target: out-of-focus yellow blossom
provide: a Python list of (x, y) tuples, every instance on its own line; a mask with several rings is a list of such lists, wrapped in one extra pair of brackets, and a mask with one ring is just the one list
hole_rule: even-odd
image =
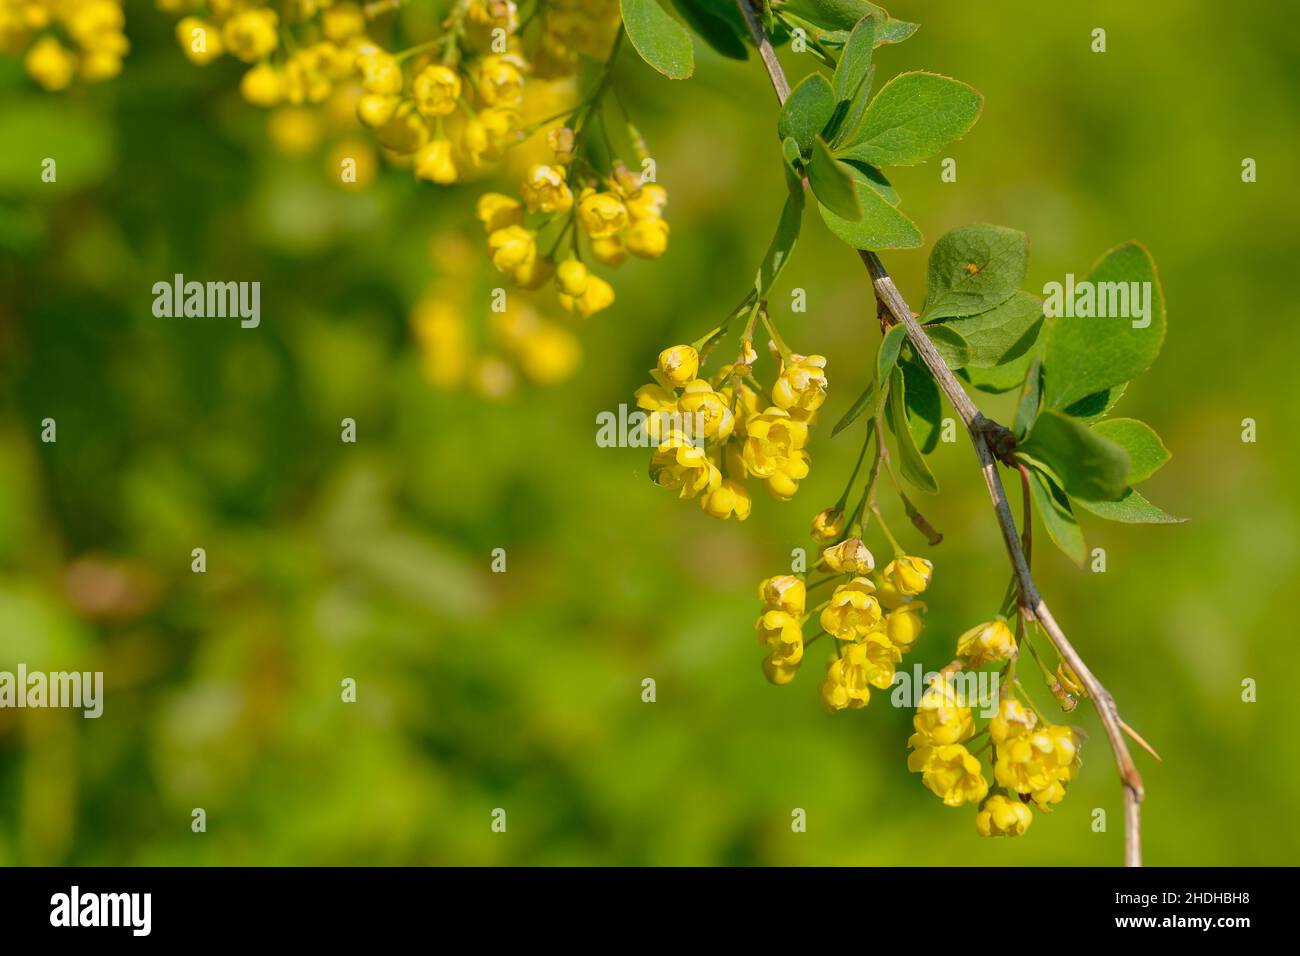
[(224, 23), (222, 36), (226, 50), (233, 56), (247, 63), (253, 63), (267, 56), (279, 46), (279, 16), (275, 11), (267, 8), (253, 8), (243, 10), (232, 15)]
[(932, 747), (924, 747), (914, 751), (909, 757), (908, 764), (909, 770), (922, 773), (922, 781), (925, 786), (942, 799), (945, 805), (952, 807), (983, 800), (988, 791), (988, 783), (983, 774), (980, 762), (962, 744), (948, 744)]
[(657, 219), (633, 221), (623, 234), (623, 244), (627, 251), (641, 258), (652, 259), (662, 256), (668, 247), (669, 225), (665, 220)]
[(415, 158), (415, 174), (417, 178), (426, 179), (439, 184), (449, 184), (456, 181), (458, 172), (453, 159), (451, 142), (444, 139), (437, 139), (426, 144), (417, 151)]
[(224, 49), (220, 31), (212, 24), (197, 17), (185, 17), (176, 24), (176, 36), (186, 57), (192, 62), (198, 65), (205, 65), (222, 56)]
[(484, 56), (478, 65), (476, 91), (487, 106), (513, 106), (518, 104), (522, 98), (524, 83), (523, 73), (524, 61), (515, 54), (505, 54)]
[(501, 272), (512, 272), (536, 257), (535, 233), (518, 225), (511, 225), (491, 232), (488, 238), (488, 246), (494, 266)]
[(627, 260), (627, 251), (621, 239), (617, 236), (610, 236), (606, 237), (595, 238), (590, 241), (592, 257), (601, 264), (616, 268)]
[(522, 204), (512, 197), (497, 193), (485, 193), (478, 200), (476, 206), (476, 216), (483, 224), (486, 231), (490, 234), (510, 226), (518, 226), (522, 221)]
[(326, 38), (335, 43), (340, 44), (365, 33), (366, 23), (364, 12), (358, 4), (351, 2), (335, 2), (324, 10), (321, 15), (321, 26)]
[(933, 572), (933, 564), (926, 559), (912, 556), (901, 556), (890, 562), (883, 571), (884, 578), (902, 596), (913, 596), (924, 592), (929, 585)]
[(75, 78), (78, 60), (76, 56), (53, 36), (45, 36), (32, 45), (25, 59), (25, 67), (29, 75), (47, 91), (59, 91), (67, 88)]
[(557, 285), (561, 293), (573, 297), (580, 297), (585, 291), (590, 277), (586, 267), (581, 261), (571, 258), (560, 264), (557, 269), (556, 277)]
[(841, 641), (852, 641), (865, 636), (878, 628), (882, 620), (881, 609), (873, 593), (875, 587), (867, 577), (855, 577), (851, 581), (836, 588), (827, 606), (822, 610), (819, 620), (822, 629)]
[(578, 213), (579, 221), (587, 235), (594, 239), (610, 238), (621, 233), (627, 228), (629, 221), (627, 209), (620, 197), (613, 192), (597, 192), (588, 188), (583, 193), (578, 203)]
[(546, 142), (555, 163), (566, 165), (572, 162), (575, 157), (576, 140), (575, 131), (571, 128), (566, 126), (551, 129), (546, 135)]
[(1015, 637), (1005, 621), (1000, 617), (992, 621), (973, 627), (959, 637), (957, 645), (957, 653), (971, 668), (978, 668), (989, 662), (1008, 660), (1016, 656), (1016, 646)]
[(983, 837), (998, 837), (1019, 836), (1024, 834), (1032, 822), (1032, 811), (1021, 801), (1012, 799), (1002, 794), (991, 794), (982, 804), (976, 818), (976, 830)]
[(822, 551), (822, 561), (833, 572), (860, 575), (869, 574), (875, 568), (874, 557), (861, 538), (851, 538)]
[(844, 532), (847, 521), (845, 514), (839, 509), (826, 509), (816, 515), (813, 520), (810, 533), (813, 540), (821, 545), (837, 540)]

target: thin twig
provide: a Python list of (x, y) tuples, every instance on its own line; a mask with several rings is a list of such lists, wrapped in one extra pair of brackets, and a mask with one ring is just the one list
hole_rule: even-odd
[[(1023, 604), (1028, 607), (1089, 694), (1108, 737), (1123, 786), (1125, 814), (1125, 866), (1141, 866), (1140, 827), (1140, 803), (1144, 795), (1143, 783), (1125, 742), (1123, 728), (1114, 699), (1086, 665), (1056, 621), (1038, 591), (1028, 565), (997, 465), (1000, 459), (1011, 465), (1010, 452), (1014, 446), (1010, 431), (982, 414), (938, 353), (875, 253), (862, 249), (858, 253), (869, 271), (878, 302), (887, 308), (894, 322), (904, 324), (908, 339), (967, 428), (976, 451), (1006, 549), (1016, 575)], [(764, 29), (748, 0), (736, 0), (779, 100), (783, 105), (791, 89)]]

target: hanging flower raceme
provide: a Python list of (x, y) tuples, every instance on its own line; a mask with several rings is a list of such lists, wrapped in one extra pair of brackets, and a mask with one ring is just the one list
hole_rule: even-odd
[(61, 91), (78, 82), (97, 83), (117, 76), (130, 46), (124, 33), (125, 18), (120, 0), (0, 0), (0, 54), (21, 55), (26, 73), (46, 91)]

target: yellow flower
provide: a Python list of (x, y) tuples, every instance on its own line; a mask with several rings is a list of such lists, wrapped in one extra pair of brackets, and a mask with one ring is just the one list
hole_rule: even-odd
[(976, 818), (976, 830), (982, 837), (1020, 836), (1027, 830), (1032, 821), (1032, 811), (1023, 803), (1001, 794), (993, 794), (988, 797), (981, 806)]
[(860, 538), (850, 538), (832, 547), (825, 549), (822, 554), (822, 560), (831, 571), (859, 575), (869, 574), (874, 568), (874, 557)]
[(979, 761), (962, 744), (949, 744), (933, 747), (924, 747), (913, 752), (909, 757), (908, 764), (909, 770), (922, 773), (922, 781), (925, 786), (942, 799), (945, 805), (952, 807), (982, 800), (988, 792), (988, 784), (983, 775)]
[(813, 520), (811, 530), (811, 538), (818, 543), (826, 543), (837, 540), (844, 532), (847, 519), (843, 512), (837, 509), (826, 509), (816, 515)]
[(534, 165), (521, 185), (520, 191), (530, 211), (548, 213), (566, 213), (573, 206), (573, 196), (565, 181), (565, 168), (560, 166)]
[(732, 479), (724, 479), (717, 488), (707, 492), (700, 498), (701, 508), (707, 515), (724, 520), (734, 517), (742, 521), (747, 519), (751, 513), (752, 501), (748, 490), (742, 482)]
[(267, 108), (277, 105), (283, 99), (283, 80), (280, 72), (268, 64), (259, 64), (246, 71), (240, 81), (240, 93), (250, 104)]
[(488, 247), (493, 263), (498, 270), (504, 272), (513, 272), (522, 265), (533, 260), (536, 256), (535, 233), (518, 225), (512, 225), (493, 231), (488, 237)]
[(763, 659), (762, 666), (764, 674), (769, 681), (777, 686), (784, 686), (792, 681), (797, 671), (797, 666), (786, 666), (776, 663), (770, 656)]
[(1015, 734), (996, 746), (995, 777), (1000, 785), (1016, 792), (1030, 795), (1041, 809), (1046, 809), (1063, 799), (1066, 785), (1073, 777), (1078, 765), (1078, 742), (1070, 726), (1045, 725), (1026, 733)]
[(480, 164), (485, 159), (492, 161), (499, 160), (518, 137), (519, 127), (519, 115), (514, 109), (491, 107), (483, 110), (466, 122), (461, 133), (462, 148), (474, 164)]
[(461, 78), (452, 68), (439, 64), (433, 64), (423, 68), (415, 77), (412, 84), (412, 93), (418, 110), (422, 115), (432, 117), (448, 115), (455, 110), (461, 91)]
[(550, 280), (556, 268), (552, 259), (541, 257), (534, 257), (516, 268), (512, 274), (513, 281), (522, 289), (533, 290), (540, 288)]
[(383, 127), (392, 120), (401, 102), (401, 98), (395, 95), (365, 94), (357, 102), (357, 118), (362, 125), (370, 129), (377, 129)]
[(822, 610), (819, 621), (821, 628), (839, 640), (851, 641), (864, 636), (878, 627), (881, 621), (881, 608), (873, 595), (874, 585), (866, 577), (857, 577), (836, 588), (827, 606)]
[(516, 54), (487, 55), (480, 61), (477, 73), (478, 77), (477, 90), (480, 96), (487, 105), (516, 105), (522, 99), (524, 82), (521, 70), (522, 62)]
[(732, 434), (735, 422), (734, 414), (723, 396), (716, 392), (707, 381), (696, 379), (685, 386), (679, 401), (680, 412), (691, 417), (693, 429), (697, 422), (703, 438), (724, 441)]
[(220, 57), (224, 51), (219, 30), (213, 25), (197, 17), (184, 17), (176, 25), (176, 35), (184, 54), (190, 61), (198, 65), (205, 65)]
[(785, 410), (769, 407), (765, 412), (746, 423), (743, 460), (748, 473), (764, 479), (769, 492), (782, 501), (791, 497), (797, 492), (797, 482), (808, 475), (808, 453), (803, 449), (807, 441), (807, 424), (793, 419)]
[(483, 224), (486, 232), (490, 234), (510, 226), (517, 226), (522, 220), (522, 204), (512, 197), (498, 193), (484, 193), (476, 202), (476, 216)]
[(365, 32), (365, 16), (360, 6), (350, 2), (335, 3), (326, 9), (321, 16), (322, 29), (327, 39), (336, 43), (342, 43)]
[(582, 350), (577, 338), (564, 329), (549, 323), (543, 323), (531, 334), (525, 337), (518, 350), (517, 356), (522, 370), (533, 381), (543, 385), (551, 384), (565, 380), (575, 371), (581, 360)]
[(1016, 656), (1017, 649), (1014, 636), (1004, 620), (999, 617), (993, 621), (973, 627), (959, 637), (957, 645), (957, 655), (965, 660), (969, 667), (977, 668), (989, 662), (1008, 660)]
[(547, 133), (546, 142), (552, 154), (554, 162), (566, 165), (574, 160), (576, 142), (574, 130), (566, 126), (552, 129)]
[(1056, 671), (1056, 679), (1066, 691), (1079, 697), (1087, 697), (1088, 693), (1075, 672), (1065, 661), (1061, 661)]
[(898, 606), (885, 616), (885, 630), (890, 640), (904, 654), (910, 649), (922, 632), (924, 627), (923, 615), (927, 609), (923, 602), (911, 602)]
[(778, 407), (785, 409), (797, 409), (802, 412), (814, 412), (826, 401), (827, 381), (824, 371), (826, 359), (819, 355), (805, 356), (792, 354), (789, 359), (783, 362), (779, 376), (772, 390), (772, 401)]
[(589, 277), (588, 271), (585, 265), (578, 260), (571, 258), (560, 264), (557, 271), (557, 285), (563, 294), (573, 297), (581, 296), (585, 292)]
[(667, 190), (659, 184), (648, 184), (643, 186), (639, 194), (624, 201), (631, 219), (638, 221), (650, 220), (660, 218), (668, 201)]
[(248, 64), (263, 58), (276, 49), (279, 44), (278, 26), (279, 18), (275, 11), (265, 8), (254, 8), (236, 13), (226, 20), (223, 27), (223, 37), (225, 46), (232, 55)]
[(600, 239), (614, 236), (624, 231), (627, 227), (629, 219), (626, 207), (621, 199), (613, 192), (598, 192), (586, 190), (578, 203), (578, 216), (583, 229), (593, 239)]
[(639, 257), (649, 259), (657, 258), (663, 255), (667, 248), (669, 235), (669, 225), (664, 219), (648, 219), (633, 221), (622, 237), (626, 250)]
[(657, 368), (660, 374), (672, 385), (682, 387), (695, 380), (699, 369), (699, 355), (696, 349), (689, 345), (676, 345), (664, 350), (659, 354)]
[(650, 477), (661, 487), (678, 490), (680, 498), (692, 498), (707, 490), (711, 491), (721, 484), (721, 473), (703, 448), (694, 445), (679, 433), (673, 433), (664, 438), (656, 448), (650, 463)]
[(75, 75), (77, 64), (76, 56), (66, 48), (52, 35), (46, 35), (35, 42), (28, 51), (24, 63), (27, 73), (43, 88), (48, 91), (57, 91), (65, 89), (70, 85)]
[(616, 268), (626, 261), (627, 251), (621, 239), (617, 235), (591, 239), (591, 256), (603, 265)]
[(759, 595), (766, 608), (783, 610), (794, 616), (802, 616), (806, 606), (806, 588), (804, 582), (794, 575), (786, 574), (770, 577), (759, 583)]
[(798, 664), (802, 658), (804, 648), (801, 628), (799, 619), (782, 610), (767, 610), (761, 615), (756, 624), (759, 644), (768, 648), (773, 664), (785, 667), (792, 667)]
[(903, 596), (911, 596), (921, 593), (926, 590), (931, 580), (933, 572), (933, 564), (926, 559), (909, 556), (901, 556), (890, 562), (883, 571), (884, 579)]
[(429, 142), (416, 153), (414, 171), (416, 177), (444, 185), (454, 183), (458, 176), (458, 171), (453, 160), (451, 143), (443, 138)]
[(915, 732), (909, 739), (908, 746), (914, 748), (933, 747), (963, 742), (974, 734), (974, 720), (971, 708), (960, 702), (953, 685), (942, 677), (932, 681), (923, 693), (913, 720)]
[[(429, 131), (425, 122), (415, 109), (413, 103), (409, 100), (400, 102), (389, 122), (375, 132), (375, 137), (382, 147), (403, 155), (413, 154), (429, 141)], [(496, 381), (499, 377), (495, 372), (491, 372), (492, 380)]]
[(892, 610), (904, 605), (913, 600), (912, 596), (903, 594), (886, 578), (881, 576), (878, 586), (877, 595), (883, 607)]
[(1003, 697), (999, 704), (998, 712), (989, 720), (990, 735), (995, 744), (1003, 744), (1016, 737), (1026, 736), (1034, 730), (1037, 720), (1034, 714), (1025, 708), (1021, 702), (1015, 698)]
[(363, 89), (368, 93), (387, 95), (392, 95), (402, 92), (403, 78), (400, 64), (393, 55), (374, 46), (356, 58), (355, 67), (361, 76)]
[(862, 644), (852, 644), (843, 649), (842, 656), (832, 657), (828, 666), (826, 678), (818, 687), (825, 707), (830, 711), (864, 707), (869, 703), (871, 686), (881, 686), (874, 679), (879, 670), (869, 658), (866, 647)]
[(575, 311), (584, 318), (599, 312), (613, 304), (615, 297), (613, 287), (602, 278), (589, 274), (583, 295), (575, 297), (560, 293), (559, 300), (568, 311)]

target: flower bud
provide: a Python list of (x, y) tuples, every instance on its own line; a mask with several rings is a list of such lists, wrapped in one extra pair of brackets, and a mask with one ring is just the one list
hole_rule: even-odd
[(658, 358), (658, 370), (668, 382), (677, 387), (685, 386), (697, 377), (699, 366), (699, 354), (691, 345), (676, 345), (662, 351)]
[(810, 534), (813, 540), (821, 545), (837, 540), (844, 532), (847, 520), (843, 512), (838, 509), (832, 508), (824, 510), (816, 515), (813, 520)]
[(993, 794), (985, 800), (976, 816), (976, 829), (981, 836), (988, 837), (1017, 836), (1022, 835), (1028, 828), (1032, 821), (1033, 814), (1029, 807), (1020, 801), (1001, 794)]
[(912, 596), (924, 592), (932, 579), (933, 564), (926, 559), (910, 556), (903, 556), (897, 558), (886, 566), (883, 572), (884, 580), (905, 596)]
[(874, 569), (874, 557), (860, 538), (851, 538), (823, 551), (822, 560), (829, 569), (837, 573), (868, 574)]
[(1009, 660), (1015, 657), (1017, 652), (1015, 637), (1005, 621), (1000, 617), (992, 621), (972, 628), (958, 638), (957, 651), (958, 656), (964, 659), (970, 667), (977, 668), (988, 662)]

